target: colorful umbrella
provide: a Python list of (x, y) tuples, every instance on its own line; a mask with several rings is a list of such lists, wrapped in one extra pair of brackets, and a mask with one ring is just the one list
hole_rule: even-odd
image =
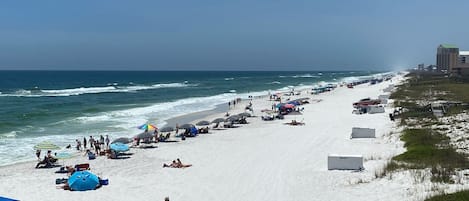
[(60, 147), (48, 141), (44, 141), (34, 146), (35, 149), (38, 150), (57, 150), (61, 149)]
[(96, 175), (91, 173), (88, 171), (78, 171), (74, 173), (73, 173), (68, 180), (69, 187), (72, 189), (70, 190), (79, 191), (95, 190), (99, 183), (99, 179)]
[(144, 124), (138, 127), (138, 129), (145, 130), (156, 130), (157, 128), (157, 127), (151, 124), (147, 124), (149, 123), (145, 124)]

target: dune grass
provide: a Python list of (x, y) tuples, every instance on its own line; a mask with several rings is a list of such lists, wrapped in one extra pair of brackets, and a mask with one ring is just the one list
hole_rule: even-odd
[(458, 192), (451, 194), (447, 194), (435, 196), (431, 198), (424, 200), (427, 201), (469, 201), (469, 191), (460, 191), (462, 192)]

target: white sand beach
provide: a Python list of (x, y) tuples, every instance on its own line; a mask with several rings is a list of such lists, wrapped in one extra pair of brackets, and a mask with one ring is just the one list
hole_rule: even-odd
[[(413, 200), (413, 194), (409, 192), (410, 183), (405, 178), (375, 178), (375, 175), (391, 157), (404, 151), (403, 145), (396, 136), (389, 136), (390, 132), (396, 129), (394, 123), (389, 120), (388, 113), (394, 109), (388, 106), (385, 113), (357, 115), (352, 113), (352, 103), (366, 97), (376, 98), (383, 93), (383, 89), (402, 80), (399, 75), (390, 82), (386, 81), (375, 85), (363, 84), (351, 89), (340, 87), (333, 91), (317, 95), (310, 95), (305, 92), (295, 98), (303, 96), (322, 101), (304, 105), (304, 115), (287, 115), (284, 120), (261, 121), (261, 109), (270, 109), (272, 103), (267, 99), (254, 99), (252, 103), (256, 117), (246, 119), (250, 122), (237, 128), (222, 130), (211, 130), (209, 134), (204, 134), (175, 143), (157, 143), (158, 148), (150, 149), (131, 149), (129, 159), (113, 160), (100, 157), (91, 161), (81, 156), (59, 162), (68, 165), (90, 162), (91, 172), (109, 180), (109, 184), (96, 190), (81, 192), (68, 191), (56, 188), (55, 179), (65, 177), (65, 175), (53, 173), (58, 169), (34, 169), (35, 161), (0, 168), (0, 195), (26, 201), (33, 200), (50, 201), (65, 200), (111, 200), (115, 201), (142, 200), (163, 200), (168, 197), (173, 201), (214, 200), (233, 201), (256, 200), (300, 201), (351, 200)], [(327, 170), (327, 154), (364, 155), (364, 171), (351, 171)], [(377, 139), (350, 139), (352, 127), (367, 127), (376, 129)], [(193, 167), (183, 169), (163, 168), (163, 163), (168, 163), (179, 157), (183, 163), (193, 164)], [(283, 124), (294, 119), (305, 122), (305, 126), (292, 126)], [(247, 102), (245, 101), (229, 113), (241, 113)], [(217, 114), (204, 119), (211, 120), (224, 115)]]

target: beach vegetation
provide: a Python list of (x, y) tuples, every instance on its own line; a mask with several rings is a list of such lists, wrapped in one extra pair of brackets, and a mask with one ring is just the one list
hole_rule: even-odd
[(439, 195), (427, 199), (424, 201), (469, 201), (469, 191), (467, 190), (464, 191), (456, 192), (457, 193)]
[(405, 142), (405, 146), (407, 151), (392, 158), (392, 162), (386, 168), (389, 172), (398, 169), (420, 169), (431, 168), (432, 178), (431, 176), (431, 181), (435, 182), (450, 183), (454, 183), (451, 179), (452, 175), (454, 175), (456, 170), (469, 168), (469, 161), (466, 154), (458, 152), (449, 144), (449, 137), (442, 134), (437, 131), (429, 129), (405, 129), (400, 139)]

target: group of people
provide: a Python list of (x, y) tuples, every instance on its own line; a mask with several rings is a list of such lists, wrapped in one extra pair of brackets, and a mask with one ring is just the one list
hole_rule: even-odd
[(182, 163), (178, 157), (177, 159), (172, 161), (172, 163), (168, 165), (169, 164), (164, 163), (163, 165), (164, 169), (165, 167), (172, 168), (183, 168), (190, 167), (193, 165), (191, 164), (182, 164)]
[(40, 157), (41, 151), (39, 148), (36, 152), (36, 155), (39, 161), (36, 166), (35, 168), (40, 168), (42, 164), (43, 165), (45, 165), (41, 167), (52, 167), (54, 163), (55, 163), (59, 160), (53, 156), (51, 150), (48, 150), (47, 154), (45, 155), (43, 160), (40, 160)]
[[(107, 134), (105, 137), (102, 135), (101, 134), (99, 139), (92, 138), (94, 137), (92, 136), (90, 136), (88, 140), (86, 137), (83, 137), (83, 142), (78, 139), (76, 139), (76, 150), (80, 151), (82, 150), (90, 150), (94, 149), (96, 154), (99, 154), (101, 151), (109, 148), (110, 140), (109, 136)], [(70, 148), (71, 147), (70, 145), (66, 148)], [(89, 149), (88, 148), (87, 144), (88, 146), (89, 144)]]
[(230, 110), (232, 105), (234, 109), (237, 103), (238, 104), (241, 100), (241, 98), (236, 98), (238, 99), (235, 99), (231, 101), (228, 102), (228, 103), (229, 108)]

